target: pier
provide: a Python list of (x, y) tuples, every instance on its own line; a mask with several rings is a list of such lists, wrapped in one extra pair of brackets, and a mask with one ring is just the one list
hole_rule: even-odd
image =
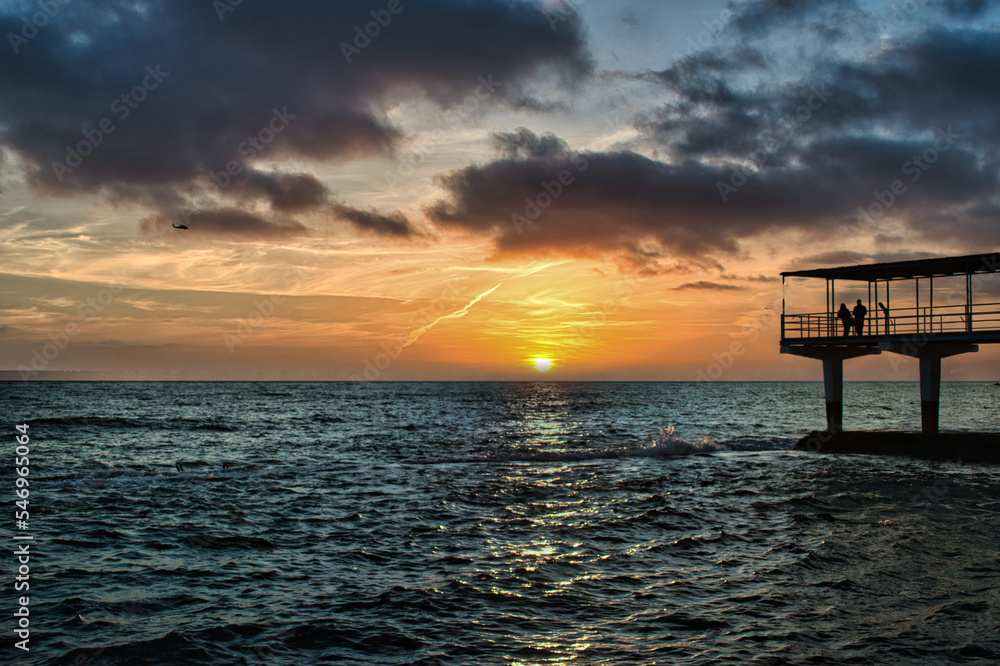
[[(1000, 253), (994, 253), (795, 271), (782, 273), (783, 292), (780, 352), (822, 361), (826, 406), (826, 433), (839, 436), (845, 429), (842, 397), (844, 360), (889, 352), (913, 358), (919, 361), (922, 442), (939, 433), (939, 407), (942, 358), (979, 351), (979, 345), (1000, 343), (1000, 303), (997, 298), (975, 298), (985, 274), (997, 274)], [(816, 301), (825, 293), (825, 311), (789, 312), (787, 288), (790, 282), (803, 282)], [(839, 310), (838, 288), (851, 315), (851, 321)], [(865, 442), (863, 433), (852, 433), (853, 437), (838, 437), (843, 441)], [(853, 318), (853, 312), (866, 313), (863, 317)], [(859, 299), (863, 308), (854, 310)], [(796, 302), (791, 309), (800, 309)]]

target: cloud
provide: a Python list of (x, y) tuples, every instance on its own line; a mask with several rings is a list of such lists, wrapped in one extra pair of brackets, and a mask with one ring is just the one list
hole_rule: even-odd
[(743, 290), (747, 287), (709, 281), (696, 281), (682, 284), (673, 288), (674, 291), (691, 290), (709, 290), (722, 291)]
[(244, 195), (251, 198), (263, 198), (267, 200), (274, 211), (289, 213), (315, 209), (327, 202), (331, 194), (327, 187), (316, 179), (311, 173), (270, 173), (251, 169), (244, 178), (235, 179), (227, 192)]
[(429, 208), (427, 215), (440, 224), (495, 234), (499, 254), (541, 253), (552, 250), (585, 256), (617, 251), (632, 254), (656, 254), (656, 247), (642, 248), (642, 240), (653, 240), (683, 255), (737, 251), (736, 237), (744, 234), (753, 220), (738, 224), (726, 214), (712, 214), (724, 208), (715, 189), (715, 181), (724, 176), (720, 169), (696, 164), (668, 165), (631, 152), (607, 153), (571, 152), (556, 156), (507, 158), (453, 172), (437, 180), (449, 195)]
[[(437, 179), (447, 195), (428, 208), (427, 215), (439, 224), (494, 236), (498, 255), (561, 253), (580, 256), (624, 255), (643, 265), (665, 257), (699, 258), (740, 255), (741, 241), (780, 229), (802, 229), (824, 238), (856, 222), (858, 208), (870, 205), (873, 192), (886, 192), (906, 162), (926, 149), (925, 142), (870, 138), (840, 138), (814, 142), (801, 151), (794, 166), (764, 170), (750, 178), (744, 188), (723, 201), (718, 184), (728, 182), (737, 165), (688, 161), (665, 163), (631, 152), (600, 153), (573, 151), (566, 148), (538, 150), (538, 145), (565, 146), (560, 140), (540, 138), (522, 130), (502, 136), (508, 157), (454, 171)], [(910, 218), (918, 228), (932, 224), (935, 212), (994, 195), (998, 181), (996, 173), (967, 150), (956, 146), (939, 155), (936, 167), (921, 173), (920, 186), (895, 198), (892, 213)], [(948, 234), (959, 239), (963, 231), (951, 227)], [(525, 148), (510, 145), (516, 135)]]
[(734, 5), (729, 24), (713, 30), (713, 45), (683, 57), (664, 70), (639, 77), (666, 89), (672, 101), (639, 114), (636, 124), (651, 154), (578, 151), (554, 135), (537, 135), (524, 128), (494, 135), (499, 158), (438, 176), (444, 196), (426, 211), (436, 223), (494, 236), (498, 254), (614, 255), (645, 270), (661, 270), (674, 259), (710, 261), (743, 256), (745, 241), (785, 229), (808, 233), (807, 240), (818, 244), (871, 233), (885, 238), (889, 229), (902, 229), (912, 238), (959, 247), (996, 246), (1000, 216), (1000, 115), (1000, 32), (981, 21), (970, 24), (941, 20), (942, 14), (987, 16), (991, 8), (979, 3), (927, 7), (937, 17), (931, 28), (915, 23), (888, 36), (874, 29), (875, 17), (850, 0), (762, 0)]
[(874, 254), (843, 250), (833, 250), (794, 259), (791, 263), (796, 266), (813, 267), (818, 265), (829, 266), (845, 266), (902, 261), (910, 261), (931, 258), (939, 255), (930, 252), (912, 251), (905, 250), (891, 253), (878, 253)]
[[(92, 192), (116, 183), (137, 187), (181, 186), (223, 171), (231, 161), (249, 168), (260, 161), (288, 157), (329, 160), (391, 152), (402, 138), (401, 130), (379, 109), (404, 95), (425, 97), (446, 108), (474, 93), (481, 77), (496, 83), (497, 93), (483, 104), (523, 105), (534, 82), (545, 80), (566, 91), (592, 72), (581, 19), (573, 13), (554, 32), (539, 4), (508, 0), (403, 2), (401, 13), (384, 15), (376, 37), (364, 36), (376, 10), (366, 4), (316, 1), (294, 4), (260, 0), (217, 13), (219, 5), (198, 0), (83, 0), (60, 6), (60, 14), (11, 55), (1, 70), (0, 143), (19, 155), (34, 186), (57, 193)], [(262, 189), (278, 209), (293, 210), (308, 192), (278, 190), (254, 175), (245, 187)], [(15, 3), (0, 11), (0, 34), (20, 33), (23, 18)]]
[(973, 19), (984, 15), (988, 9), (997, 5), (996, 0), (940, 0), (932, 5), (943, 12), (952, 17), (967, 18)]
[[(203, 210), (191, 212), (181, 219), (174, 218), (164, 214), (159, 214), (143, 219), (140, 226), (143, 232), (148, 234), (165, 232), (183, 234), (182, 238), (201, 238), (206, 237), (245, 241), (256, 240), (281, 240), (308, 235), (308, 229), (297, 221), (284, 219), (271, 219), (234, 208)], [(173, 229), (172, 224), (182, 222), (188, 226), (188, 230)]]
[(854, 26), (865, 14), (853, 0), (758, 0), (737, 5), (732, 21), (734, 27), (743, 38), (764, 38), (779, 29), (790, 29), (806, 32), (810, 35), (835, 39)]
[(359, 230), (382, 236), (407, 239), (423, 235), (416, 231), (406, 216), (397, 211), (389, 214), (383, 214), (373, 210), (363, 210), (341, 204), (333, 205), (334, 216), (349, 222)]
[(511, 132), (496, 132), (492, 134), (492, 142), (500, 154), (507, 158), (550, 158), (565, 157), (570, 151), (566, 142), (552, 133), (537, 135), (526, 128), (521, 127)]
[(755, 153), (766, 155), (769, 167), (789, 164), (810, 141), (871, 135), (913, 136), (951, 127), (965, 137), (973, 135), (995, 148), (1000, 140), (1000, 121), (992, 110), (1000, 101), (1000, 89), (990, 83), (1000, 72), (1000, 32), (935, 27), (910, 36), (889, 40), (872, 54), (850, 58), (820, 55), (803, 63), (797, 76), (771, 80), (765, 67), (780, 69), (779, 54), (764, 54), (746, 45), (696, 54), (651, 77), (679, 96), (676, 101), (644, 114), (638, 126), (650, 140), (679, 158), (748, 160)]

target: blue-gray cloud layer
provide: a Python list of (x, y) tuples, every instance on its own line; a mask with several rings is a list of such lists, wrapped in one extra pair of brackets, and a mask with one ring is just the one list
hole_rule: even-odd
[[(29, 26), (39, 7), (9, 3), (0, 13), (0, 35), (7, 36), (0, 48), (0, 144), (21, 157), (34, 187), (54, 193), (95, 192), (109, 187), (141, 198), (156, 190), (162, 204), (164, 187), (184, 188), (212, 177), (227, 196), (259, 196), (271, 202), (275, 214), (301, 211), (328, 198), (312, 181), (261, 172), (254, 164), (287, 156), (326, 160), (392, 152), (402, 135), (400, 129), (379, 112), (379, 104), (394, 95), (425, 96), (445, 108), (472, 95), (482, 79), (502, 83), (490, 97), (489, 104), (530, 104), (525, 84), (553, 73), (559, 85), (569, 87), (592, 70), (579, 17), (572, 15), (554, 32), (539, 4), (517, 0), (396, 0), (384, 3), (170, 0), (82, 0), (66, 3), (55, 1), (51, 15), (36, 30)], [(409, 234), (394, 223), (371, 226), (396, 236)], [(367, 226), (371, 219), (353, 213), (346, 217)], [(230, 214), (227, 228), (239, 228)]]
[[(847, 0), (763, 0), (735, 5), (706, 48), (693, 51), (665, 69), (633, 75), (667, 89), (672, 101), (658, 108), (638, 111), (636, 126), (658, 159), (627, 151), (597, 153), (574, 150), (559, 138), (521, 130), (496, 136), (500, 158), (440, 177), (446, 196), (428, 210), (434, 220), (495, 235), (499, 253), (622, 253), (645, 265), (659, 256), (716, 257), (739, 254), (743, 240), (782, 229), (829, 232), (877, 233), (889, 218), (906, 224), (918, 237), (973, 247), (1000, 245), (1000, 174), (996, 157), (1000, 144), (1000, 34), (986, 17), (997, 2), (925, 3), (906, 16), (876, 15)], [(565, 171), (573, 179), (548, 206), (547, 186)]]

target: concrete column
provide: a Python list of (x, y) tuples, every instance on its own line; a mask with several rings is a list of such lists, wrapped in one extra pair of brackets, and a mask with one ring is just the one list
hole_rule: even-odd
[(941, 374), (941, 358), (937, 356), (923, 356), (919, 358), (922, 432), (935, 434), (939, 432), (939, 409)]
[(827, 430), (831, 432), (840, 432), (842, 428), (843, 408), (842, 398), (843, 386), (843, 358), (823, 358), (823, 368), (826, 408)]
[(843, 414), (842, 394), (843, 390), (843, 360), (882, 353), (879, 347), (863, 345), (854, 346), (820, 345), (792, 345), (786, 344), (781, 346), (781, 352), (821, 360), (823, 364), (824, 385), (826, 402), (827, 430), (831, 432), (839, 432), (843, 430), (842, 418)]
[(939, 432), (939, 407), (941, 376), (941, 359), (959, 354), (975, 352), (979, 349), (978, 345), (965, 343), (947, 342), (936, 342), (925, 337), (921, 338), (914, 336), (912, 340), (887, 342), (879, 344), (882, 350), (917, 358), (919, 362), (920, 380), (922, 432), (934, 434)]

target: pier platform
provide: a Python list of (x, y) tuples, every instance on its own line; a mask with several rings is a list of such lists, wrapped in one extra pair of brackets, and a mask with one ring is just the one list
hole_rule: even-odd
[(794, 449), (822, 453), (846, 453), (903, 456), (925, 459), (1000, 464), (1000, 433), (952, 432), (930, 433), (894, 431), (842, 431), (832, 433), (828, 431), (812, 431), (797, 442)]
[[(826, 433), (837, 433), (836, 441), (847, 447), (922, 447), (939, 433), (939, 401), (943, 359), (961, 354), (977, 352), (982, 344), (1000, 344), (1000, 302), (995, 301), (995, 289), (987, 288), (983, 277), (1000, 272), (1000, 252), (985, 254), (782, 272), (783, 290), (788, 280), (825, 281), (824, 309), (818, 312), (787, 312), (787, 295), (783, 291), (780, 352), (822, 361), (826, 404)], [(919, 361), (922, 439), (915, 433), (850, 433), (845, 426), (842, 401), (844, 361), (885, 352)], [(948, 433), (933, 441), (961, 444), (975, 450), (975, 441), (966, 434)], [(838, 283), (849, 285), (840, 292), (845, 298), (838, 309)], [(995, 441), (988, 433), (982, 440)], [(857, 303), (852, 309), (847, 302)]]

